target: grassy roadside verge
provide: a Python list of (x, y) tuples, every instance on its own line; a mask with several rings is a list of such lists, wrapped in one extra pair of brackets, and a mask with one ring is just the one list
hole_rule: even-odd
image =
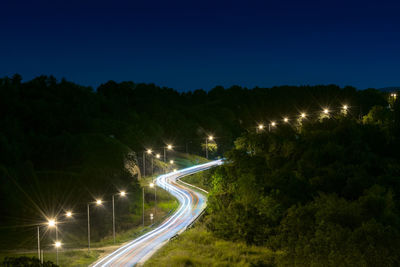
[(215, 168), (211, 169), (196, 173), (186, 176), (180, 179), (180, 180), (184, 182), (195, 186), (203, 189), (209, 192), (211, 190), (212, 186), (212, 180), (211, 178), (215, 170)]
[(275, 259), (278, 253), (270, 250), (264, 247), (249, 246), (242, 242), (235, 242), (223, 240), (214, 236), (211, 232), (207, 230), (203, 223), (200, 222), (194, 227), (186, 231), (174, 240), (172, 240), (157, 252), (144, 264), (144, 267), (159, 266), (159, 267), (198, 266), (274, 266)]

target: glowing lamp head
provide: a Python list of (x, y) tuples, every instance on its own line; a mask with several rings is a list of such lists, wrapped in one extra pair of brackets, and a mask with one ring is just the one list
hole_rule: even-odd
[(347, 110), (348, 108), (348, 106), (347, 105), (343, 105), (343, 110)]
[(150, 149), (148, 149), (147, 152), (147, 154), (152, 154), (152, 150)]
[(167, 149), (170, 150), (172, 149), (172, 145), (167, 145)]
[(48, 225), (49, 227), (53, 227), (57, 224), (56, 223), (55, 219), (49, 219), (48, 221)]
[(271, 126), (274, 126), (272, 127), (276, 126), (276, 122), (271, 122)]
[(156, 158), (160, 159), (158, 158), (160, 158), (160, 154), (156, 154)]
[(328, 109), (324, 109), (323, 112), (324, 114), (328, 114), (329, 112), (329, 110)]
[(301, 115), (301, 118), (305, 118), (306, 116), (306, 114), (305, 113), (301, 113), (300, 117)]
[(54, 245), (56, 248), (60, 248), (61, 246), (61, 242), (60, 241), (56, 241)]
[(259, 126), (258, 124), (258, 129), (261, 130), (264, 128), (264, 125), (260, 124)]
[(72, 216), (72, 212), (71, 211), (67, 211), (66, 213), (66, 217), (71, 217)]
[(174, 162), (174, 160), (170, 160), (170, 164), (173, 164)]
[(120, 196), (125, 196), (126, 194), (126, 192), (125, 191), (121, 191), (120, 194)]
[(97, 201), (96, 199), (96, 204), (99, 205), (103, 204), (102, 203), (102, 200), (98, 199)]
[(208, 138), (211, 142), (214, 138), (213, 136), (209, 136)]
[(152, 189), (154, 187), (154, 183), (150, 183), (149, 185)]
[(286, 117), (284, 119), (285, 124), (286, 123), (290, 120)]

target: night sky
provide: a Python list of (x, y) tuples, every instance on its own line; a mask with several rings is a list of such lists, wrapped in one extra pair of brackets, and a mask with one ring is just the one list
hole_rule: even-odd
[(178, 90), (209, 89), (217, 85), (230, 86), (235, 84), (250, 87), (254, 86), (336, 84), (341, 86), (352, 85), (358, 88), (400, 86), (400, 5), (392, 1), (288, 1), (284, 0), (268, 1), (106, 1), (35, 1), (1, 0), (0, 5), (0, 77), (21, 73), (25, 81), (42, 74), (68, 79), (83, 85), (97, 86), (109, 80), (153, 83), (174, 88)]

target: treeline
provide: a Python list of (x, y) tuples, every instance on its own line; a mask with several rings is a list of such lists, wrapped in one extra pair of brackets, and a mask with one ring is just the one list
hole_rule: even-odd
[(276, 262), (278, 266), (400, 266), (400, 169), (400, 102), (391, 100), (391, 109), (386, 105), (373, 107), (368, 114), (359, 119), (342, 114), (320, 118), (302, 120), (300, 124), (292, 125), (281, 125), (270, 132), (246, 133), (236, 140), (234, 149), (227, 154), (226, 164), (217, 170), (212, 180), (213, 188), (210, 193), (207, 226), (218, 236), (232, 240), (243, 240), (250, 244), (266, 246), (279, 252)]
[[(65, 80), (57, 81), (53, 76), (41, 76), (23, 83), (20, 75), (0, 79), (0, 177), (1, 181), (0, 204), (1, 223), (7, 231), (9, 224), (18, 227), (37, 224), (47, 217), (61, 215), (65, 209), (72, 208), (80, 212), (84, 221), (84, 205), (95, 197), (108, 197), (118, 189), (123, 188), (131, 192), (132, 201), (119, 214), (140, 214), (140, 196), (137, 178), (139, 171), (137, 165), (143, 150), (150, 147), (159, 152), (170, 142), (178, 151), (204, 155), (204, 143), (207, 135), (212, 134), (217, 145), (216, 151), (210, 151), (211, 158), (220, 155), (232, 148), (234, 140), (243, 132), (253, 132), (258, 122), (279, 118), (283, 115), (293, 115), (305, 110), (312, 111), (320, 110), (322, 106), (340, 107), (344, 103), (350, 106), (349, 117), (361, 117), (374, 105), (387, 105), (386, 95), (374, 89), (359, 91), (352, 87), (341, 88), (335, 85), (321, 86), (258, 88), (249, 89), (236, 86), (227, 89), (217, 86), (208, 92), (201, 90), (180, 93), (172, 89), (149, 84), (109, 81), (96, 89), (79, 85)], [(94, 239), (110, 230), (105, 226), (92, 229)], [(98, 215), (100, 221), (110, 217)], [(104, 222), (97, 225), (109, 225)]]

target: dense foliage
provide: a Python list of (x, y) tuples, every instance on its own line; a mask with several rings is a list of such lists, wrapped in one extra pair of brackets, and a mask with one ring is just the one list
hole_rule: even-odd
[(50, 261), (45, 261), (42, 263), (36, 258), (32, 257), (32, 258), (24, 256), (20, 256), (22, 257), (7, 257), (3, 260), (2, 265), (2, 266), (7, 267), (23, 267), (27, 266), (34, 267), (57, 267), (59, 266)]
[(374, 106), (362, 121), (343, 115), (317, 120), (307, 120), (299, 127), (282, 124), (271, 132), (247, 133), (238, 139), (233, 150), (228, 153), (227, 163), (216, 172), (213, 181), (214, 185), (210, 198), (208, 225), (218, 236), (235, 240), (244, 240), (248, 243), (267, 246), (284, 252), (278, 261), (280, 266), (400, 266), (400, 161), (399, 106), (397, 101), (394, 112), (386, 107)]
[[(204, 155), (205, 139), (208, 134), (215, 135), (215, 142), (209, 145), (211, 158), (220, 155), (232, 148), (233, 142), (243, 131), (254, 132), (257, 122), (281, 118), (283, 114), (296, 115), (300, 110), (315, 111), (326, 105), (339, 108), (344, 102), (350, 105), (349, 116), (358, 117), (375, 105), (386, 105), (386, 95), (374, 89), (359, 91), (352, 87), (320, 86), (257, 88), (249, 89), (236, 86), (226, 89), (218, 86), (207, 92), (203, 90), (180, 93), (169, 88), (163, 88), (150, 84), (138, 84), (131, 82), (107, 82), (95, 90), (63, 80), (57, 81), (54, 77), (40, 76), (30, 81), (22, 82), (22, 77), (17, 75), (0, 79), (0, 198), (1, 230), (10, 233), (10, 225), (23, 236), (33, 237), (34, 228), (22, 231), (27, 224), (33, 226), (44, 221), (47, 216), (61, 216), (66, 209), (73, 208), (76, 213), (76, 224), (83, 227), (77, 231), (85, 231), (85, 204), (97, 196), (109, 200), (103, 205), (110, 205), (110, 195), (121, 187), (130, 191), (131, 205), (118, 205), (122, 210), (117, 212), (118, 216), (125, 214), (140, 214), (140, 189), (136, 178), (138, 173), (137, 164), (144, 149), (150, 147), (159, 152), (166, 143), (172, 143), (177, 151)], [(93, 221), (97, 226), (92, 231), (93, 238), (97, 239), (110, 232), (109, 209), (98, 209), (93, 214)], [(1, 246), (20, 239), (13, 235), (8, 242), (6, 234)], [(36, 241), (32, 238), (18, 244), (31, 246)]]

